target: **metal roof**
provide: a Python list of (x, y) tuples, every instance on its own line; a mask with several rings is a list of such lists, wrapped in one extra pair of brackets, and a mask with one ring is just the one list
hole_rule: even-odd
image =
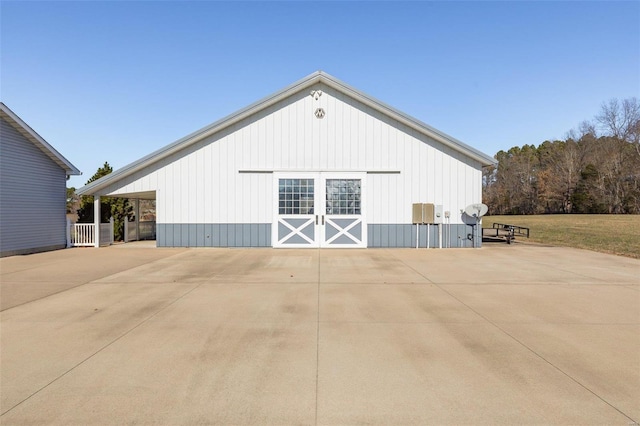
[(37, 147), (64, 170), (65, 170), (67, 175), (81, 175), (82, 173), (71, 163), (48, 143), (16, 114), (3, 103), (0, 101), (0, 116), (6, 120), (20, 133)]
[(491, 157), (438, 130), (433, 128), (422, 122), (352, 87), (330, 75), (322, 71), (317, 71), (277, 92), (172, 143), (132, 163), (81, 188), (76, 192), (80, 195), (92, 195), (123, 178), (139, 171), (147, 166), (163, 159), (252, 115), (267, 108), (284, 99), (310, 87), (315, 84), (322, 83), (346, 95), (435, 140), (451, 148), (480, 163), (484, 166), (494, 165), (496, 161)]

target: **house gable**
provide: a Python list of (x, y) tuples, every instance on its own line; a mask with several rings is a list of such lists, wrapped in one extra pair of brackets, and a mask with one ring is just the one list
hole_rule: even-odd
[(65, 171), (67, 175), (81, 175), (80, 171), (48, 143), (9, 108), (5, 104), (0, 102), (0, 116), (3, 120), (3, 126), (9, 125), (13, 127), (16, 131), (20, 133), (25, 140), (33, 144), (56, 164)]
[[(249, 122), (255, 121), (266, 114), (275, 113), (292, 100), (311, 99), (310, 90), (316, 91), (324, 89), (324, 93), (333, 93), (333, 98), (352, 104), (357, 108), (376, 116), (381, 121), (391, 123), (418, 138), (428, 140), (440, 146), (444, 152), (456, 152), (463, 155), (459, 158), (467, 158), (481, 167), (495, 163), (494, 159), (443, 133), (353, 88), (323, 72), (319, 71), (282, 90), (193, 133), (142, 158), (80, 189), (78, 193), (84, 195), (90, 194), (101, 195), (109, 194), (117, 188), (121, 188), (166, 163), (165, 159), (181, 157), (193, 150), (193, 144), (200, 147), (214, 139), (219, 139), (230, 131), (243, 127)], [(312, 118), (307, 114), (303, 119), (308, 122)], [(321, 94), (317, 100), (323, 99)], [(143, 169), (147, 172), (140, 173)]]

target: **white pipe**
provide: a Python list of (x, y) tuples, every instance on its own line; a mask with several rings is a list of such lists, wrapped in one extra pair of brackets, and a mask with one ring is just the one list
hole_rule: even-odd
[(427, 224), (427, 243), (426, 248), (429, 249), (430, 247), (430, 224)]
[(445, 221), (446, 226), (445, 231), (445, 248), (449, 248), (450, 242), (450, 231), (449, 218), (446, 218), (446, 223)]
[(419, 247), (419, 224), (416, 224), (416, 249), (420, 248)]

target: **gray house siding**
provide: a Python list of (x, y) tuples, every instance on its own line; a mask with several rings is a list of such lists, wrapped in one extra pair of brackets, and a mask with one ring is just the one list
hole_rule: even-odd
[(66, 171), (20, 133), (3, 117), (0, 122), (0, 257), (63, 248), (66, 244)]

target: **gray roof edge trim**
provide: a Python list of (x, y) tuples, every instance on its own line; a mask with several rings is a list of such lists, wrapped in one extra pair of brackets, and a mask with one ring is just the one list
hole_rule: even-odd
[(325, 73), (321, 72), (327, 81), (339, 86), (334, 88), (348, 93), (355, 98), (383, 113), (397, 119), (404, 124), (443, 143), (447, 146), (478, 161), (484, 166), (488, 166), (497, 164), (496, 160), (488, 155), (443, 132), (434, 128), (419, 120), (355, 88)]
[(75, 192), (79, 195), (95, 195), (101, 190), (120, 179), (124, 178), (193, 144), (224, 129), (233, 125), (251, 115), (274, 104), (287, 97), (319, 81), (321, 77), (321, 72), (315, 72), (300, 80), (233, 113), (214, 122), (155, 151), (121, 168), (114, 172), (84, 186)]
[(67, 175), (81, 175), (82, 173), (68, 160), (47, 142), (34, 130), (6, 105), (0, 101), (0, 110), (8, 119), (28, 133), (31, 137), (31, 141), (42, 151), (63, 169)]

